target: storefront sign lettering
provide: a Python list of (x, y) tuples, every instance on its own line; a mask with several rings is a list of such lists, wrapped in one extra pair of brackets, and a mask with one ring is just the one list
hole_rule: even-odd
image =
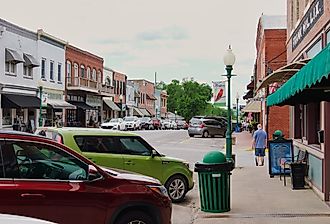
[(303, 18), (294, 32), (292, 36), (292, 52), (297, 47), (308, 33), (313, 27), (324, 12), (324, 7), (323, 0), (318, 0), (313, 3)]

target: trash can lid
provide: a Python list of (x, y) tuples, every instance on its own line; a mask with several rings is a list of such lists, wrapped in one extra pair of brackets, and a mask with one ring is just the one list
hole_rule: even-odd
[(205, 155), (203, 159), (203, 163), (209, 164), (213, 164), (222, 163), (226, 162), (226, 157), (222, 152), (218, 151), (211, 151), (209, 152)]
[(281, 130), (276, 130), (273, 134), (274, 137), (283, 137), (283, 134)]

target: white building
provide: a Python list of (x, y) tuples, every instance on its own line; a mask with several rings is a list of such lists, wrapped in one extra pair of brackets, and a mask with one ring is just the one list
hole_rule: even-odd
[(37, 126), (38, 113), (38, 109), (40, 106), (40, 101), (36, 94), (38, 89), (36, 84), (39, 77), (38, 68), (40, 64), (38, 60), (37, 38), (37, 34), (0, 19), (0, 91), (1, 97), (0, 124), (0, 128), (10, 128), (17, 127), (18, 123), (24, 132), (28, 126), (30, 130)]
[(102, 87), (103, 91), (102, 91), (105, 96), (103, 98), (103, 112), (102, 121), (106, 121), (112, 119), (110, 118), (118, 117), (118, 113), (121, 111), (119, 107), (114, 103), (114, 90), (113, 81), (114, 71), (111, 69), (104, 66), (103, 69), (103, 78)]
[(38, 30), (37, 33), (38, 40), (37, 41), (37, 59), (40, 63), (40, 65), (36, 70), (37, 77), (35, 83), (38, 88), (42, 90), (42, 95), (47, 98), (45, 107), (42, 111), (43, 125), (48, 126), (53, 126), (62, 125), (65, 119), (64, 114), (64, 109), (75, 109), (75, 106), (72, 105), (65, 101), (64, 90), (65, 92), (65, 50), (66, 42), (50, 35), (46, 33), (42, 30)]

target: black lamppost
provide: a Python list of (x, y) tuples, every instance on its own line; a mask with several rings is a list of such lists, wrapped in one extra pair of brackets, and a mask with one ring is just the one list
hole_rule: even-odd
[(235, 56), (232, 51), (231, 46), (229, 46), (225, 55), (224, 56), (224, 63), (226, 66), (226, 68), (227, 74), (223, 76), (226, 76), (228, 80), (228, 85), (227, 104), (227, 122), (226, 141), (226, 156), (227, 160), (232, 160), (232, 133), (231, 122), (232, 124), (231, 117), (231, 97), (230, 92), (231, 85), (230, 80), (233, 75), (231, 73), (233, 69), (233, 66), (235, 62)]
[(239, 95), (237, 91), (236, 98), (236, 129), (235, 127), (236, 132), (237, 132), (241, 131), (239, 129)]
[(122, 104), (123, 100), (123, 96), (122, 93), (119, 97), (120, 105), (120, 116), (118, 117), (122, 118), (123, 112), (123, 105)]
[(175, 123), (176, 121), (176, 117), (177, 111), (175, 109)]

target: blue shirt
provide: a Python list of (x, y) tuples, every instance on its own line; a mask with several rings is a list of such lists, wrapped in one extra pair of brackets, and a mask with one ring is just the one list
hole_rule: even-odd
[(253, 137), (255, 141), (255, 148), (266, 148), (265, 142), (267, 137), (267, 135), (265, 131), (261, 129), (256, 131), (255, 130)]

